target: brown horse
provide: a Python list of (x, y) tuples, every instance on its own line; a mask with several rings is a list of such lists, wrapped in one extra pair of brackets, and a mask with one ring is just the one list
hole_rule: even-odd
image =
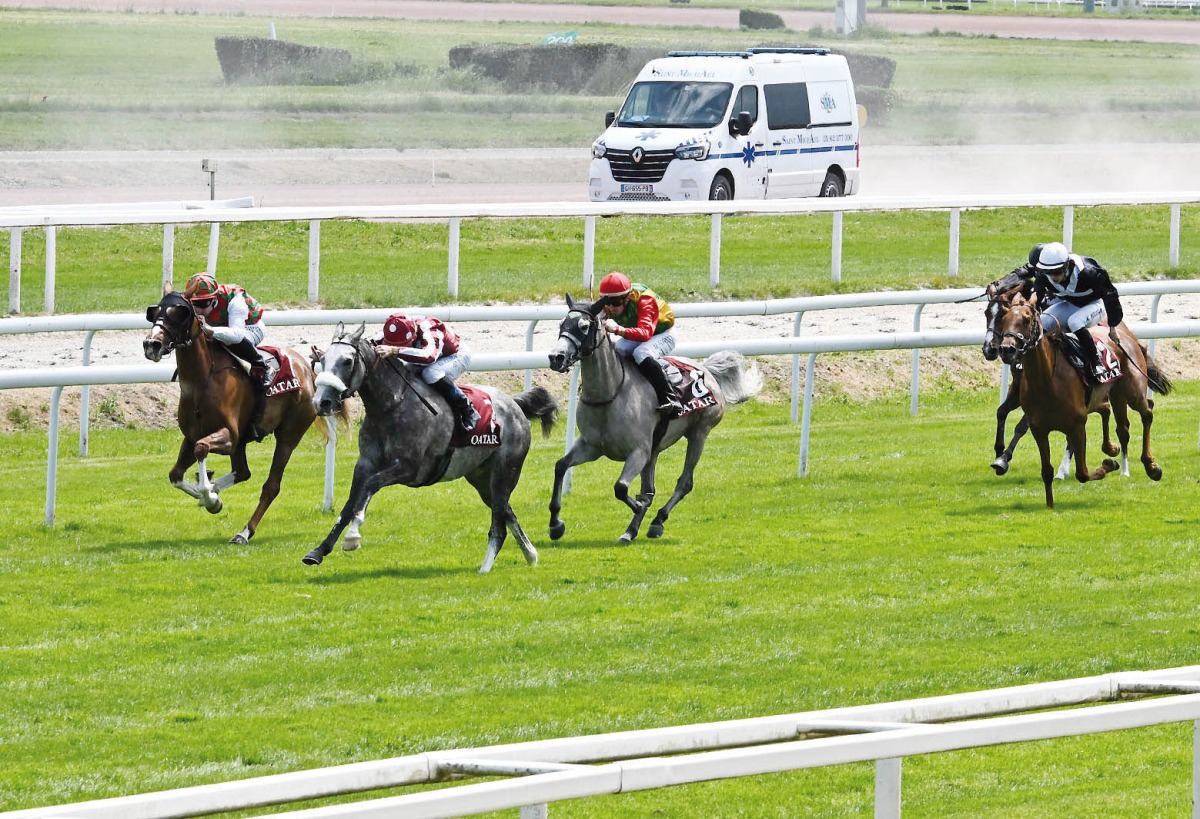
[[(168, 474), (171, 485), (196, 498), (209, 513), (217, 514), (224, 507), (219, 492), (251, 477), (246, 455), (255, 400), (255, 388), (241, 363), (220, 343), (210, 340), (190, 302), (178, 292), (167, 291), (158, 305), (149, 306), (146, 316), (153, 326), (143, 343), (145, 357), (156, 362), (176, 350), (180, 393), (177, 423), (184, 436), (175, 465)], [(269, 475), (261, 490), (258, 506), (244, 528), (230, 539), (230, 543), (245, 544), (253, 537), (264, 514), (279, 493), (283, 472), (296, 446), (317, 417), (312, 404), (314, 376), (306, 357), (292, 350), (280, 350), (290, 364), (298, 388), (268, 397), (261, 422), (263, 430), (277, 438)], [(231, 472), (213, 481), (205, 461), (211, 453), (230, 457)], [(193, 464), (198, 464), (197, 483), (185, 480), (183, 474)]]
[(1086, 385), (1053, 337), (1044, 333), (1035, 298), (1028, 300), (1018, 293), (1013, 298), (1001, 323), (1000, 357), (1007, 364), (1021, 363), (1023, 368), (1020, 402), (1040, 452), (1047, 507), (1054, 507), (1052, 485), (1054, 472), (1050, 459), (1048, 436), (1051, 431), (1064, 432), (1076, 462), (1076, 477), (1081, 482), (1103, 479), (1107, 473), (1121, 468), (1116, 461), (1107, 458), (1098, 469), (1089, 472), (1086, 465), (1086, 416), (1107, 400), (1111, 405), (1122, 453), (1127, 454), (1130, 435), (1128, 409), (1133, 407), (1141, 416), (1143, 431), (1141, 460), (1148, 476), (1157, 482), (1163, 473), (1150, 452), (1150, 432), (1153, 420), (1153, 402), (1147, 398), (1147, 386), (1166, 396), (1173, 386), (1153, 358), (1144, 354), (1140, 344), (1126, 342), (1132, 335), (1121, 334), (1120, 344), (1099, 336), (1095, 343), (1107, 347), (1121, 364), (1122, 376), (1106, 384)]
[[(994, 361), (999, 357), (1000, 335), (1000, 324), (1014, 296), (1026, 292), (1026, 282), (1017, 276), (1018, 270), (990, 284), (986, 290), (988, 301), (985, 311), (986, 328), (982, 351), (986, 360)], [(1021, 367), (1010, 367), (1010, 383), (1008, 392), (996, 411), (995, 459), (990, 466), (999, 477), (1007, 473), (1018, 443), (1029, 429), (1028, 420), (1023, 416), (1017, 424), (1010, 442), (1005, 446), (1006, 421), (1009, 414), (1020, 406)], [(1106, 401), (1093, 411), (1101, 416), (1103, 433), (1102, 451), (1107, 455), (1114, 456), (1121, 451), (1111, 437), (1111, 409)], [(1055, 475), (1056, 479), (1065, 479), (1070, 471), (1071, 451), (1068, 446)], [(1136, 339), (1122, 322), (1118, 329), (1136, 343)], [(1123, 474), (1128, 475), (1127, 460), (1122, 466)]]

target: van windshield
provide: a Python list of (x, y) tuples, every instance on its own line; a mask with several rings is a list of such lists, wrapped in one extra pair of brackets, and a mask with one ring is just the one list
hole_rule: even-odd
[(672, 81), (635, 82), (616, 120), (619, 127), (652, 127), (711, 128), (721, 123), (728, 108), (732, 92), (732, 85), (728, 83)]

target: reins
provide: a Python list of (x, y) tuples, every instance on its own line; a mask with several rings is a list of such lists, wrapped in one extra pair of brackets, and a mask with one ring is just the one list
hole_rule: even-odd
[[(589, 357), (604, 343), (610, 343), (606, 335), (601, 336), (602, 330), (601, 322), (597, 321), (595, 329), (584, 338), (578, 338), (572, 335), (578, 349), (577, 360)], [(581, 403), (591, 406), (601, 406), (613, 403), (620, 395), (626, 379), (626, 368), (623, 362), (618, 358), (617, 362), (621, 373), (621, 379), (610, 398), (599, 400), (589, 400), (584, 398), (582, 394), (583, 385), (581, 380), (579, 387), (579, 399)], [(592, 342), (593, 337), (597, 340)]]

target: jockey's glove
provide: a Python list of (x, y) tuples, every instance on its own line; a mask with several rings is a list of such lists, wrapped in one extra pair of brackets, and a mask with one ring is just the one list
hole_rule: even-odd
[(610, 318), (606, 318), (603, 323), (606, 331), (617, 335), (621, 335), (621, 326), (614, 320)]

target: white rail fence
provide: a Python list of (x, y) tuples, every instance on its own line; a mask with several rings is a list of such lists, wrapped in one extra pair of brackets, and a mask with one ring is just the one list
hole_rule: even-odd
[(462, 219), (529, 218), (584, 218), (582, 287), (590, 289), (593, 284), (597, 217), (624, 215), (707, 215), (711, 217), (709, 283), (714, 290), (720, 284), (722, 227), (724, 215), (790, 215), (832, 213), (831, 281), (842, 281), (843, 214), (876, 211), (931, 210), (949, 212), (948, 275), (958, 276), (962, 210), (1049, 207), (1063, 209), (1063, 243), (1072, 246), (1075, 207), (1138, 205), (1169, 205), (1170, 211), (1166, 256), (1169, 267), (1180, 265), (1181, 205), (1200, 203), (1200, 192), (1170, 193), (1003, 196), (862, 197), (760, 201), (617, 203), (544, 203), (522, 204), (306, 207), (302, 208), (199, 209), (187, 212), (186, 218), (159, 210), (104, 209), (85, 205), (76, 210), (51, 208), (0, 209), (0, 228), (10, 230), (9, 312), (21, 313), (21, 252), (23, 228), (46, 228), (45, 312), (53, 312), (56, 259), (55, 228), (66, 226), (137, 224), (161, 224), (164, 228), (162, 282), (174, 280), (174, 225), (182, 223), (210, 223), (208, 272), (216, 272), (220, 224), (232, 222), (309, 222), (307, 299), (313, 303), (320, 297), (320, 223), (325, 220), (435, 220), (448, 222), (447, 294), (453, 299), (459, 294), (460, 227)]
[(875, 761), (875, 819), (900, 819), (902, 803), (902, 761), (904, 757), (1072, 736), (1080, 736), (1188, 721), (1193, 722), (1192, 818), (1200, 815), (1200, 665), (1149, 671), (1120, 673), (937, 697), (747, 719), (443, 751), (180, 789), (0, 814), (0, 819), (169, 819), (251, 809), (389, 788), (435, 784), (466, 775), (510, 778), (270, 815), (302, 819), (349, 819), (453, 817), (520, 808), (522, 817), (546, 817), (553, 802), (796, 770)]
[[(792, 422), (802, 410), (797, 476), (806, 477), (808, 469), (816, 356), (822, 353), (912, 349), (912, 364), (910, 413), (916, 415), (919, 405), (919, 353), (925, 348), (979, 345), (983, 339), (983, 328), (920, 332), (921, 312), (926, 305), (958, 302), (980, 295), (979, 288), (856, 294), (746, 302), (684, 303), (675, 310), (682, 317), (750, 316), (794, 313), (792, 337), (680, 343), (674, 354), (700, 358), (731, 348), (747, 355), (793, 355)], [(97, 331), (145, 329), (145, 317), (126, 314), (97, 314), (89, 315), (0, 319), (0, 334), (84, 331), (83, 366), (0, 371), (0, 389), (51, 387), (45, 523), (52, 526), (55, 518), (61, 396), (66, 386), (81, 386), (79, 454), (86, 457), (88, 446), (89, 387), (97, 384), (168, 383), (174, 371), (174, 363), (106, 366), (89, 366), (91, 343)], [(413, 314), (429, 314), (451, 322), (528, 320), (525, 352), (476, 354), (471, 365), (474, 371), (525, 370), (528, 388), (533, 369), (547, 366), (547, 353), (532, 351), (534, 330), (539, 320), (560, 319), (565, 313), (562, 305), (534, 306), (411, 308)], [(914, 333), (885, 333), (812, 337), (800, 337), (801, 321), (807, 311), (915, 304)], [(1119, 286), (1122, 296), (1151, 296), (1150, 322), (1130, 323), (1131, 329), (1152, 347), (1156, 338), (1200, 336), (1200, 321), (1157, 323), (1158, 306), (1162, 295), (1200, 292), (1200, 280), (1126, 283)], [(382, 323), (392, 309), (273, 311), (270, 322), (279, 326), (355, 325), (361, 322)], [(324, 509), (333, 506), (335, 437), (332, 429), (325, 470)], [(574, 425), (578, 369), (570, 376), (566, 438), (568, 449), (575, 436)], [(799, 356), (807, 354), (803, 398), (799, 389)], [(1001, 367), (1003, 397), (1007, 368)]]

